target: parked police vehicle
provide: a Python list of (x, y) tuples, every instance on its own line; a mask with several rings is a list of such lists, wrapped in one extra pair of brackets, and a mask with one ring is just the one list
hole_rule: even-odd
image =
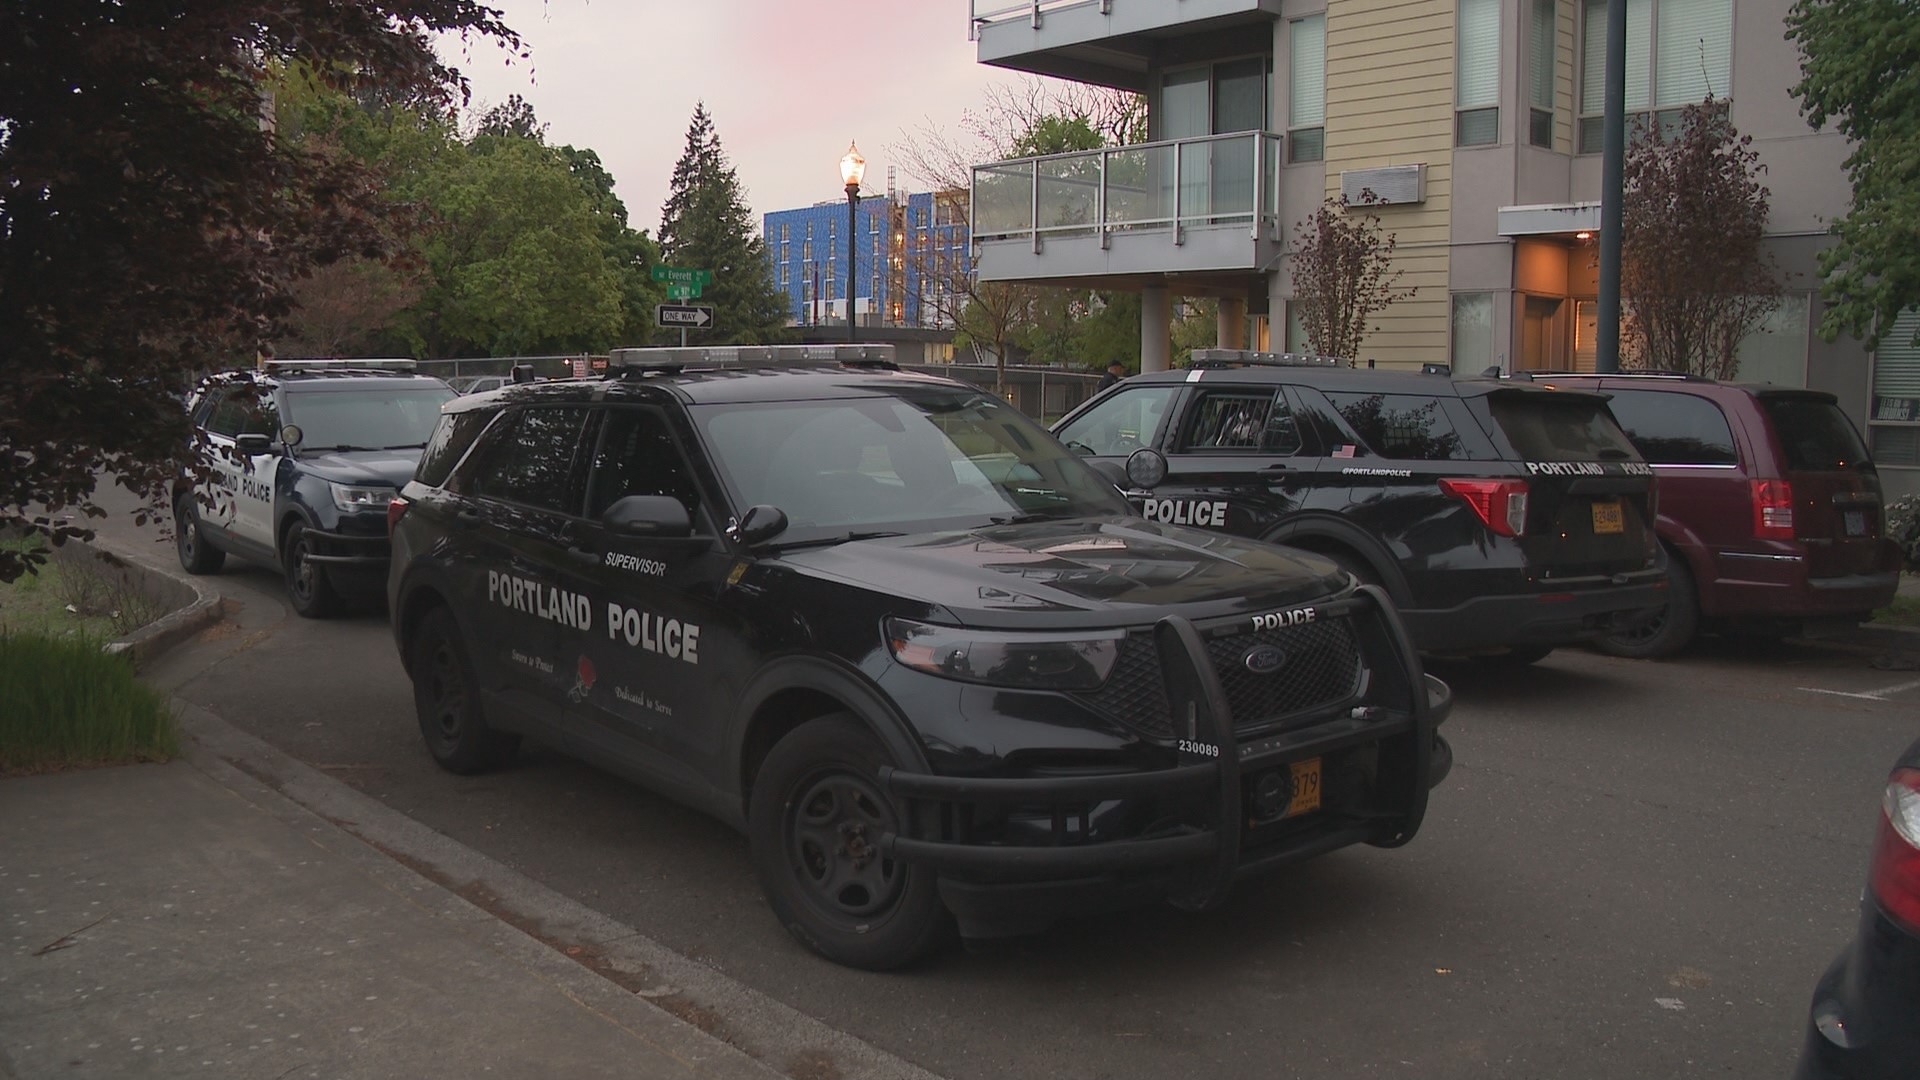
[(438, 421), (440, 405), (456, 396), (442, 380), (414, 373), (412, 360), (274, 359), (261, 372), (235, 371), (204, 379), (189, 402), (189, 415), (210, 450), (205, 483), (182, 482), (174, 501), (176, 547), (182, 567), (195, 575), (217, 572), (229, 553), (281, 568), (294, 610), (306, 617), (325, 617), (359, 593), (378, 599), (387, 563), (386, 509), (398, 490), (412, 475), (422, 447)]
[(529, 734), (743, 827), (771, 907), (797, 939), (836, 962), (878, 969), (902, 964), (930, 949), (953, 924), (972, 938), (1031, 932), (1066, 914), (1157, 899), (1204, 908), (1240, 877), (1353, 843), (1398, 846), (1413, 836), (1452, 755), (1435, 731), (1451, 703), (1445, 686), (1425, 675), (1386, 598), (1316, 555), (1138, 518), (1110, 482), (1001, 400), (957, 381), (896, 371), (887, 346), (616, 350), (607, 377), (511, 387), (451, 402), (394, 510), (389, 598), (426, 745), (440, 765), (462, 774), (501, 764)]
[(1361, 369), (1323, 358), (1229, 350), (1196, 350), (1190, 368), (1131, 377), (1062, 419), (1053, 431), (1067, 446), (1118, 477), (1146, 519), (1278, 542), (1319, 553), (1391, 596), (1417, 645), (1424, 650), (1531, 664), (1560, 644), (1586, 640), (1643, 622), (1664, 608), (1665, 581), (1653, 528), (1653, 473), (1609, 413), (1604, 395), (1490, 379), (1455, 379), (1446, 374)]

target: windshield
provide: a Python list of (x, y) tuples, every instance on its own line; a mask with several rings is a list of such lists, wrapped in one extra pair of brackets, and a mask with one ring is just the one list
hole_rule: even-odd
[(959, 387), (903, 385), (883, 396), (696, 407), (694, 411), (710, 453), (740, 510), (765, 503), (784, 510), (791, 524), (780, 539), (790, 541), (849, 533), (934, 531), (1041, 517), (1073, 517), (1131, 512), (1115, 488), (1018, 411), (988, 395)]
[(429, 385), (423, 382), (421, 386), (357, 390), (290, 390), (284, 395), (286, 407), (283, 422), (301, 427), (300, 450), (316, 451), (335, 449), (373, 450), (423, 447), (438, 421), (440, 405), (456, 395), (445, 385)]

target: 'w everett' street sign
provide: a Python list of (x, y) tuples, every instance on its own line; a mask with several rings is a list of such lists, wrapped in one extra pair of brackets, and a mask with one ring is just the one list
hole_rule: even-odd
[(677, 268), (660, 265), (651, 268), (651, 277), (654, 282), (666, 284), (672, 286), (691, 287), (693, 291), (692, 295), (698, 296), (700, 290), (703, 286), (712, 282), (713, 276), (712, 271), (704, 269)]

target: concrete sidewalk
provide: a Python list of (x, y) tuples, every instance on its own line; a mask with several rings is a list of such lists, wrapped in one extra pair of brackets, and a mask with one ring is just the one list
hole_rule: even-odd
[(0, 953), (0, 1073), (20, 1078), (92, 1076), (331, 1077), (515, 1076), (767, 1079), (780, 1074), (524, 935), (236, 771), (184, 761), (0, 781), (0, 892), (5, 941)]

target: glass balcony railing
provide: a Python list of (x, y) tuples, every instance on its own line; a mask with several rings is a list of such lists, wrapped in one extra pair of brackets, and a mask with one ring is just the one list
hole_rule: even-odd
[(1085, 235), (1162, 230), (1177, 234), (1182, 227), (1245, 224), (1255, 239), (1271, 235), (1278, 215), (1277, 181), (1282, 136), (1252, 131), (995, 162), (972, 169), (972, 237), (979, 240)]

